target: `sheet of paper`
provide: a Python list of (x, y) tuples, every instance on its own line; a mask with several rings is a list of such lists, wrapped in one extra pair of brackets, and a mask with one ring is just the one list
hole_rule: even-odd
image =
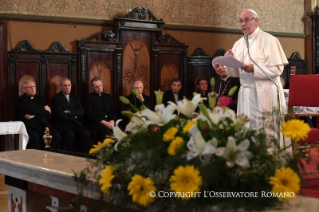
[(213, 59), (213, 62), (216, 62), (224, 66), (230, 67), (233, 68), (239, 68), (243, 66), (244, 64), (236, 59), (232, 56), (229, 55), (229, 56), (218, 57)]

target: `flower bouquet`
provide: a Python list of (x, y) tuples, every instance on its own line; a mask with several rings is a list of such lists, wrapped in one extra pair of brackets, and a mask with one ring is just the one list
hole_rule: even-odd
[[(75, 176), (76, 181), (81, 185), (89, 183), (86, 176), (90, 173), (100, 185), (102, 201), (107, 202), (107, 208), (119, 206), (125, 207), (143, 211), (212, 211), (227, 209), (262, 210), (296, 197), (300, 187), (300, 174), (297, 167), (297, 159), (286, 153), (279, 147), (275, 138), (268, 135), (261, 130), (248, 129), (244, 124), (249, 120), (244, 116), (236, 117), (235, 112), (227, 108), (214, 107), (216, 94), (211, 92), (210, 99), (210, 108), (206, 108), (201, 102), (200, 94), (196, 94), (191, 101), (185, 99), (177, 104), (171, 103), (166, 107), (158, 102), (154, 111), (142, 106), (143, 110), (139, 111), (134, 107), (135, 113), (124, 111), (124, 115), (130, 117), (130, 122), (123, 131), (119, 128), (119, 119), (113, 129), (114, 137), (107, 138), (93, 147), (89, 153), (96, 155), (96, 160), (91, 161), (90, 167)], [(308, 133), (299, 132), (287, 122), (282, 130), (284, 133), (303, 138)], [(126, 98), (120, 97), (123, 103), (131, 104)], [(270, 147), (275, 148), (271, 155), (267, 150)], [(173, 114), (176, 109), (179, 114)], [(101, 207), (95, 211), (101, 211)]]

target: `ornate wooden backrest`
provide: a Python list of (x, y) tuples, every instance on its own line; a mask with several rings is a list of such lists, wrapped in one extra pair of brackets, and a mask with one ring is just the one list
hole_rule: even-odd
[(283, 72), (281, 76), (281, 81), (282, 79), (283, 86), (285, 89), (289, 89), (290, 81), (290, 76), (293, 75), (305, 75), (306, 73), (307, 65), (306, 61), (301, 59), (300, 55), (298, 52), (294, 52), (288, 60), (289, 64), (287, 64), (284, 68)]
[(144, 94), (149, 95), (153, 104), (155, 103), (154, 91), (159, 89), (168, 90), (171, 79), (178, 77), (186, 79), (186, 66), (187, 46), (179, 42), (171, 36), (162, 32), (162, 25), (165, 23), (160, 19), (159, 21), (150, 10), (146, 8), (137, 7), (123, 17), (115, 18), (113, 31), (108, 30), (98, 34), (89, 39), (78, 41), (79, 68), (79, 83), (80, 87), (79, 92), (83, 98), (90, 90), (89, 80), (94, 76), (101, 76), (106, 91), (112, 94), (114, 103), (118, 108), (122, 108), (122, 103), (118, 100), (120, 95), (128, 96), (131, 92), (133, 83), (136, 79), (142, 81), (144, 85)]
[(47, 103), (49, 104), (52, 97), (60, 91), (59, 83), (62, 78), (66, 77), (70, 79), (72, 84), (72, 93), (76, 94), (76, 55), (68, 52), (61, 43), (57, 42), (53, 43), (46, 51), (41, 51), (36, 49), (31, 42), (24, 40), (14, 49), (8, 52), (8, 88), (11, 92), (13, 98), (8, 98), (8, 110), (9, 117), (14, 118), (14, 112), (13, 110), (15, 101), (19, 96), (23, 94), (22, 83), (26, 80), (30, 79), (36, 82), (37, 88), (37, 94), (41, 96), (45, 97)]
[(170, 35), (166, 33), (163, 33), (159, 35), (158, 39), (153, 47), (153, 52), (155, 63), (156, 68), (155, 69), (155, 74), (158, 70), (159, 78), (158, 82), (153, 83), (159, 83), (159, 85), (154, 85), (164, 91), (169, 90), (173, 78), (178, 78), (182, 81), (182, 91), (184, 95), (187, 95), (187, 91), (188, 86), (186, 86), (188, 76), (187, 69), (187, 51), (188, 45), (181, 43), (174, 38)]
[(188, 93), (191, 94), (197, 90), (196, 84), (198, 80), (198, 79), (202, 78), (206, 79), (209, 85), (208, 89), (211, 90), (210, 83), (209, 83), (211, 78), (214, 77), (216, 80), (218, 76), (215, 71), (212, 65), (212, 61), (213, 57), (209, 56), (205, 52), (202, 48), (196, 48), (194, 52), (191, 56), (187, 58), (188, 80)]
[(103, 83), (104, 91), (111, 94), (115, 103), (116, 101), (116, 97), (122, 94), (120, 84), (122, 73), (121, 74), (122, 66), (122, 49), (121, 45), (118, 41), (118, 39), (113, 32), (109, 30), (106, 30), (88, 39), (84, 39), (77, 41), (78, 48), (79, 66), (78, 74), (79, 80), (78, 85), (79, 85), (78, 89), (79, 95), (83, 98), (92, 91), (90, 84), (90, 80), (95, 77), (100, 77)]

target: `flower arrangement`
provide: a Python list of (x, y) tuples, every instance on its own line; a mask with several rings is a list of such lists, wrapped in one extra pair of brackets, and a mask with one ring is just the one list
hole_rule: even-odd
[[(206, 211), (213, 207), (224, 208), (241, 208), (247, 210), (259, 210), (282, 203), (282, 200), (295, 198), (300, 189), (299, 185), (301, 176), (297, 167), (297, 160), (278, 147), (276, 138), (267, 135), (262, 131), (246, 128), (245, 123), (249, 120), (244, 116), (236, 117), (235, 112), (226, 108), (214, 107), (216, 94), (212, 93), (210, 97), (210, 108), (205, 107), (199, 94), (194, 95), (191, 101), (185, 99), (177, 104), (171, 103), (166, 107), (158, 102), (154, 111), (144, 107), (142, 111), (134, 108), (135, 113), (124, 110), (123, 114), (131, 118), (124, 132), (119, 126), (119, 119), (114, 127), (114, 138), (106, 138), (103, 143), (100, 142), (90, 150), (90, 154), (94, 154), (96, 158), (91, 165), (95, 168), (94, 175), (100, 185), (103, 198), (122, 206), (147, 211)], [(298, 123), (287, 123), (283, 124), (281, 130), (286, 135), (301, 139), (307, 137), (307, 128), (298, 133)], [(88, 169), (75, 177), (78, 182), (86, 177), (79, 177), (93, 171), (93, 169)], [(271, 154), (267, 151), (268, 147), (276, 149)], [(126, 98), (121, 97), (122, 102), (130, 104)], [(174, 114), (176, 109), (180, 114)]]

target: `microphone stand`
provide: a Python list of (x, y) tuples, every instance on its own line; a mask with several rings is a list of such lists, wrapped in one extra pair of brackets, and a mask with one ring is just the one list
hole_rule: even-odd
[(245, 38), (248, 54), (248, 55), (251, 61), (266, 75), (273, 83), (276, 86), (277, 90), (277, 99), (279, 108), (278, 115), (277, 126), (277, 136), (279, 140), (279, 145), (277, 142), (277, 147), (279, 150), (280, 146), (280, 124), (281, 116), (281, 112), (280, 107), (281, 109), (279, 93), (279, 88), (277, 84), (263, 69), (251, 58), (250, 54), (249, 49), (248, 34), (244, 34), (244, 40)]

